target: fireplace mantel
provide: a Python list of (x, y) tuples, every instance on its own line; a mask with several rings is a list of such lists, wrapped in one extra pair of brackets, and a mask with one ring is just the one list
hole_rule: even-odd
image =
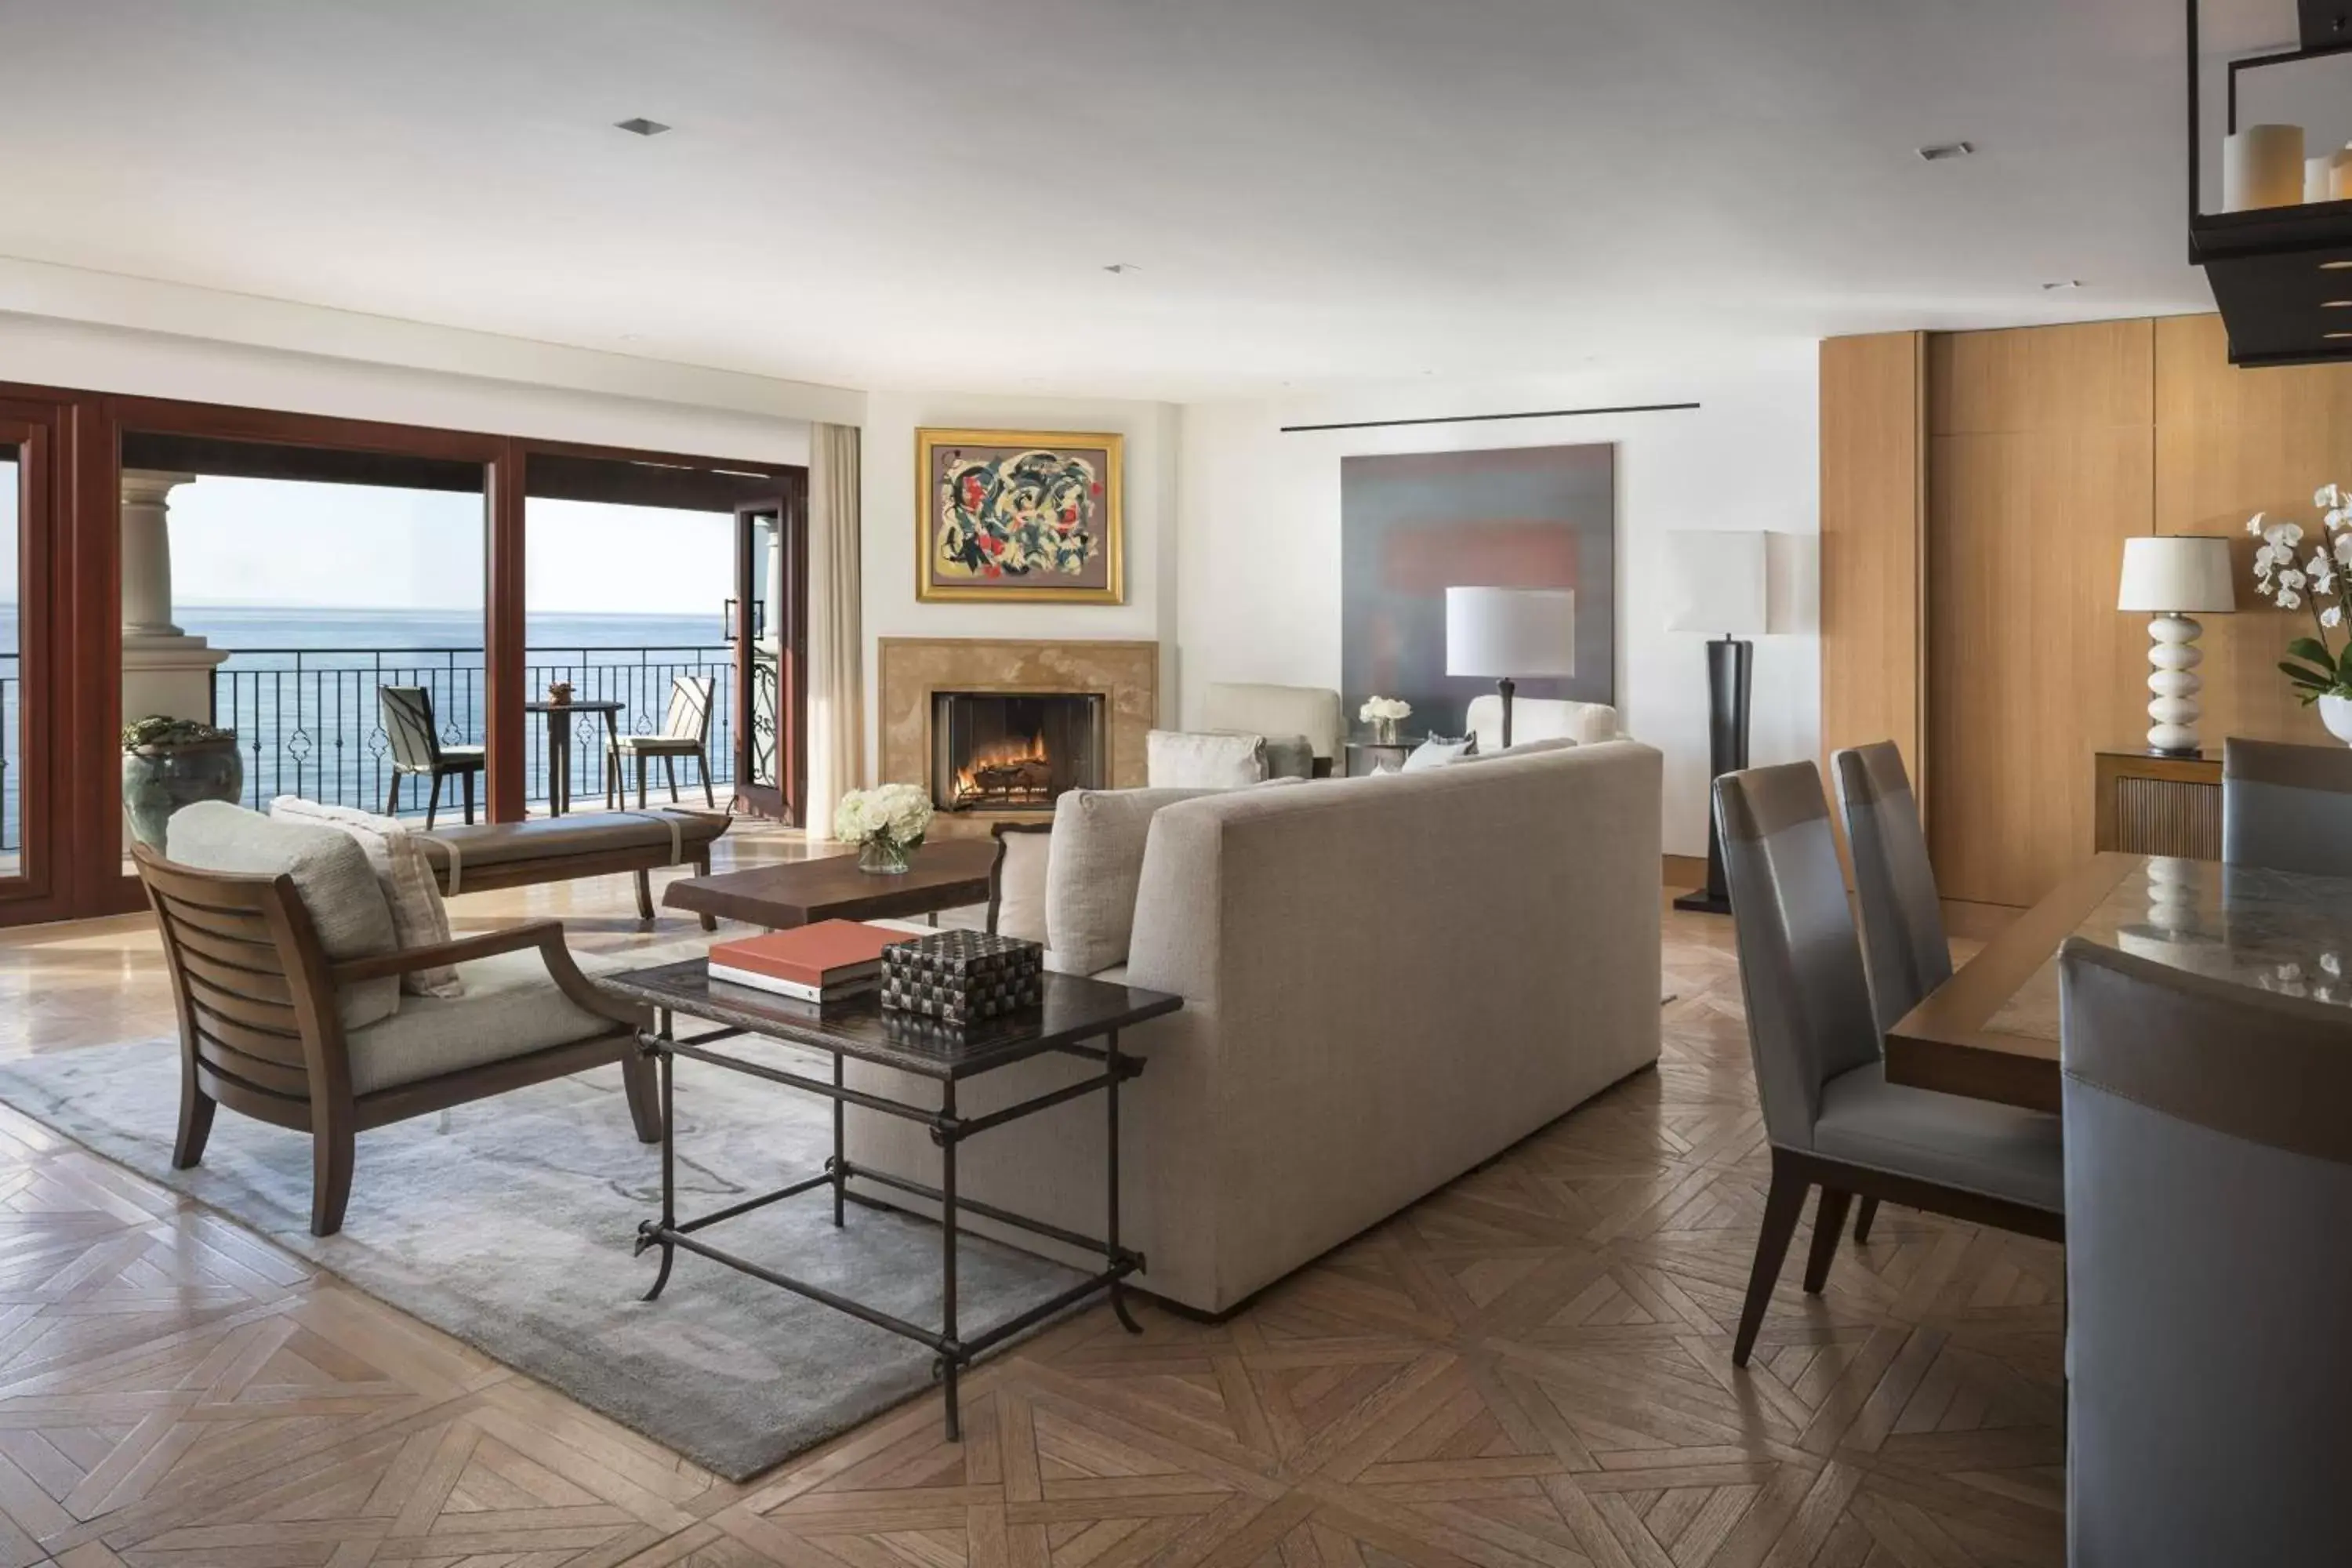
[[(933, 696), (940, 691), (1024, 693), (1095, 692), (1104, 695), (1108, 710), (1106, 773), (1111, 787), (1140, 787), (1146, 781), (1146, 736), (1157, 721), (1160, 649), (1156, 642), (1075, 639), (1040, 640), (887, 637), (880, 639), (878, 701), (881, 781), (929, 784)], [(1006, 815), (972, 811), (938, 816), (933, 830), (946, 835), (982, 834)]]

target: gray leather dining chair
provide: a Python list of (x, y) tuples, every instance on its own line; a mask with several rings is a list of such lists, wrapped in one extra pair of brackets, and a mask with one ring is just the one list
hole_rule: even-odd
[(2231, 737), (2224, 743), (2222, 790), (2222, 861), (2331, 877), (2352, 877), (2352, 750), (2342, 746), (2308, 746)]
[(1753, 1060), (1770, 1150), (1772, 1181), (1733, 1352), (1736, 1366), (1748, 1362), (1810, 1190), (1822, 1189), (1803, 1287), (1812, 1294), (1823, 1288), (1853, 1197), (1873, 1198), (2047, 1239), (2064, 1239), (2063, 1196), (2058, 1118), (1889, 1082), (1819, 770), (1810, 762), (1729, 773), (1715, 781), (1715, 811), (1725, 862)]
[(2352, 1009), (2191, 973), (2076, 939), (2061, 954), (2070, 1351), (2068, 1562), (2079, 1568), (2180, 1568), (2223, 1563), (2330, 1564), (2352, 1563), (2352, 1512), (2343, 1502), (2352, 1467)]
[[(1884, 1035), (1953, 973), (1948, 940), (1920, 813), (1898, 749), (1891, 741), (1835, 752), (1832, 769), (1851, 855), (1863, 936), (1864, 965), (1878, 1029)], [(1864, 1199), (1855, 1226), (1856, 1239), (1867, 1241), (1876, 1207), (1875, 1200)]]

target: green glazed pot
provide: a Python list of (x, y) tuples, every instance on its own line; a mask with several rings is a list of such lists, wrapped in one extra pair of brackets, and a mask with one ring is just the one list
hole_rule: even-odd
[(244, 782), (243, 760), (234, 738), (173, 747), (157, 747), (126, 750), (123, 754), (123, 799), (127, 817), (136, 841), (160, 853), (163, 852), (165, 826), (171, 816), (183, 807), (199, 801), (236, 802), (241, 795)]

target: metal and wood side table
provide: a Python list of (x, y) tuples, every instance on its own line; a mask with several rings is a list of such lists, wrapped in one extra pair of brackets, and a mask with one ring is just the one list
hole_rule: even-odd
[[(1140, 1331), (1123, 1300), (1122, 1281), (1145, 1267), (1145, 1258), (1119, 1242), (1119, 1085), (1143, 1071), (1143, 1060), (1119, 1050), (1119, 1030), (1180, 1010), (1181, 998), (1060, 973), (1045, 974), (1041, 1006), (957, 1029), (882, 1008), (874, 993), (825, 1009), (709, 978), (704, 959), (599, 977), (599, 984), (657, 1009), (657, 1027), (639, 1035), (640, 1049), (658, 1063), (663, 1111), (661, 1213), (639, 1226), (638, 1252), (659, 1247), (661, 1263), (646, 1300), (661, 1296), (681, 1248), (918, 1342), (935, 1352), (933, 1376), (944, 1384), (946, 1436), (960, 1440), (959, 1378), (962, 1369), (989, 1351), (1099, 1291), (1129, 1332)], [(830, 1187), (836, 1227), (844, 1225), (851, 1180), (877, 1184), (940, 1205), (942, 1322), (933, 1330), (719, 1247), (701, 1237), (707, 1228), (782, 1200)], [(677, 1213), (672, 1078), (679, 1057), (829, 1099), (833, 1105), (833, 1152), (821, 1172), (709, 1213), (685, 1218)], [(1098, 1091), (1104, 1096), (1108, 1128), (1105, 1235), (1093, 1237), (958, 1195), (956, 1156), (962, 1142)], [(962, 1214), (974, 1215), (1103, 1257), (1103, 1269), (998, 1323), (967, 1334), (957, 1318), (957, 1251)], [(941, 1152), (938, 1187), (851, 1163), (844, 1146), (845, 1111), (849, 1105), (922, 1124)], [(958, 1112), (959, 1085), (983, 1073), (1052, 1052), (1098, 1063), (1098, 1074), (980, 1116)], [(831, 1056), (831, 1081), (720, 1053), (713, 1045), (745, 1034), (788, 1041)], [(938, 1084), (936, 1108), (847, 1087), (845, 1066), (852, 1059), (892, 1068)], [(720, 1026), (689, 1039), (675, 1037), (676, 1014)]]

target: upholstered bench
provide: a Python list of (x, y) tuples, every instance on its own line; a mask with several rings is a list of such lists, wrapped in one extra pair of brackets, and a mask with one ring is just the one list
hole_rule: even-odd
[[(471, 825), (412, 834), (424, 847), (445, 896), (627, 872), (634, 873), (639, 918), (649, 922), (656, 917), (648, 875), (652, 868), (690, 865), (702, 874), (709, 873), (711, 844), (726, 831), (731, 820), (726, 814), (672, 808), (569, 816), (516, 823)], [(704, 916), (704, 930), (715, 929), (715, 921)]]

